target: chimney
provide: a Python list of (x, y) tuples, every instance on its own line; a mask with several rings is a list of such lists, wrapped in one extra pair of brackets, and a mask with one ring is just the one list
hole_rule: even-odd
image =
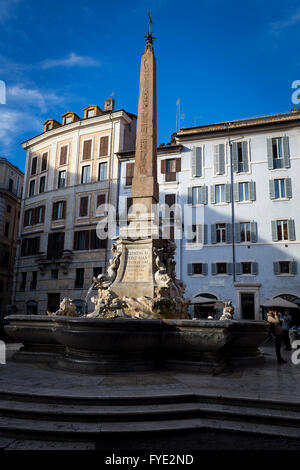
[(115, 103), (114, 99), (110, 97), (109, 98), (105, 100), (104, 105), (104, 111), (114, 111)]

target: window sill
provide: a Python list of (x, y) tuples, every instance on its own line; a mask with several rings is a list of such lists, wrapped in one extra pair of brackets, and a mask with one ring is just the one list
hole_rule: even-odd
[(277, 202), (288, 201), (292, 198), (284, 197), (286, 198), (274, 198), (270, 200), (273, 202)]
[(202, 274), (191, 274), (188, 276), (193, 277), (200, 277), (202, 278), (208, 275)]
[(280, 277), (292, 277), (296, 276), (296, 274), (288, 273), (283, 273), (279, 274), (275, 274), (275, 276)]
[(231, 203), (225, 202), (220, 202), (218, 203), (211, 203), (215, 206), (224, 206), (229, 204)]
[(247, 200), (243, 201), (234, 201), (238, 204), (249, 204), (255, 202), (252, 200)]

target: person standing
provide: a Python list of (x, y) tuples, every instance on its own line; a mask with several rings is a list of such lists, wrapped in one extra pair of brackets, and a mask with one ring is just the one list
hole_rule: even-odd
[(291, 347), (289, 334), (291, 326), (292, 320), (292, 318), (288, 310), (285, 310), (282, 319), (282, 324), (283, 336), (282, 336), (284, 343), (286, 347), (285, 350), (290, 351), (291, 351), (292, 348)]
[(281, 357), (281, 344), (283, 335), (283, 331), (280, 323), (280, 319), (279, 314), (271, 309), (268, 309), (267, 318), (268, 323), (270, 324), (271, 330), (275, 338), (275, 346), (277, 361), (279, 364), (283, 364), (287, 362)]

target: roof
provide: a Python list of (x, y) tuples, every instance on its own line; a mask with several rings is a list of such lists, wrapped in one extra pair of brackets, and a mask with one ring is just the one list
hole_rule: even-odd
[(23, 175), (25, 174), (15, 165), (11, 163), (8, 159), (4, 157), (0, 157), (0, 164), (1, 162), (6, 163), (8, 164), (16, 170)]
[[(157, 152), (158, 156), (162, 156), (170, 154), (178, 153), (182, 150), (182, 145), (180, 144), (174, 144), (170, 143), (163, 146), (162, 147), (163, 143), (157, 148)], [(122, 151), (118, 152), (117, 155), (120, 160), (124, 160), (131, 159), (135, 158), (135, 149), (131, 150)]]

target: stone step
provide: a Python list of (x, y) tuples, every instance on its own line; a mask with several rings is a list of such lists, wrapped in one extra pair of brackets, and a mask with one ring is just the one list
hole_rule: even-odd
[(98, 440), (102, 437), (122, 435), (139, 435), (143, 434), (148, 435), (160, 433), (168, 433), (182, 431), (187, 431), (210, 430), (251, 434), (258, 436), (273, 436), (291, 439), (300, 439), (300, 429), (293, 427), (286, 427), (278, 425), (260, 424), (255, 423), (215, 419), (195, 418), (176, 420), (154, 421), (124, 422), (91, 423), (73, 422), (41, 421), (6, 417), (1, 419), (0, 424), (0, 435), (5, 437), (10, 436), (17, 438), (21, 437), (24, 439), (47, 439), (55, 437), (59, 440), (65, 440), (70, 441), (74, 440), (85, 441)]

